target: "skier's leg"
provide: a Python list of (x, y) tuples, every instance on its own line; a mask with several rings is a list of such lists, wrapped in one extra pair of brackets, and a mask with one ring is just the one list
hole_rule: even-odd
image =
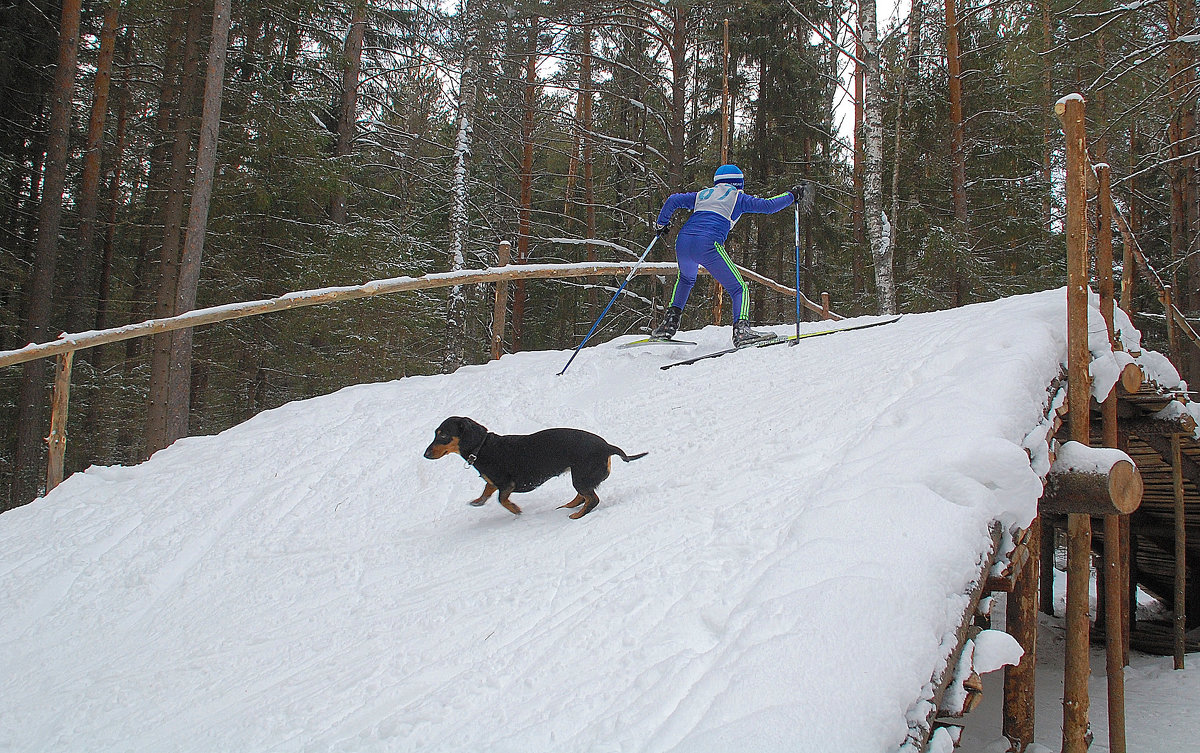
[(688, 235), (679, 235), (676, 239), (676, 250), (678, 273), (676, 284), (672, 293), (670, 305), (681, 310), (684, 308), (696, 281), (701, 260), (696, 252), (701, 239)]
[(722, 245), (718, 243), (713, 243), (711, 249), (705, 254), (701, 263), (729, 294), (731, 299), (733, 317), (734, 321), (747, 318), (749, 311), (749, 298), (748, 287)]
[(671, 301), (662, 321), (651, 333), (651, 337), (657, 339), (671, 339), (680, 326), (683, 307), (684, 307), (697, 278), (699, 263), (694, 252), (694, 239), (690, 236), (682, 235), (677, 237), (676, 244), (677, 265), (679, 270), (676, 283), (671, 297)]

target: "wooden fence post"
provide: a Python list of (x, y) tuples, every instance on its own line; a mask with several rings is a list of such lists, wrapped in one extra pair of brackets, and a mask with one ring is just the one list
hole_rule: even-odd
[(1013, 744), (1013, 750), (1025, 751), (1034, 740), (1035, 722), (1035, 675), (1037, 656), (1037, 637), (1039, 585), (1042, 527), (1041, 519), (1036, 517), (1029, 527), (1029, 535), (1026, 545), (1030, 556), (1017, 575), (1007, 601), (1005, 630), (1022, 646), (1024, 653), (1018, 664), (1005, 667), (1003, 686), (1003, 713), (1002, 728), (1004, 736)]
[(822, 292), (821, 297), (822, 301), (821, 308), (822, 306), (821, 317), (824, 321), (830, 319), (830, 294), (827, 292)]
[(1184, 669), (1186, 622), (1186, 611), (1185, 607), (1187, 558), (1185, 513), (1180, 433), (1172, 433), (1170, 444), (1174, 500), (1175, 566), (1174, 581), (1174, 669), (1180, 670)]
[[(1101, 571), (1103, 614), (1105, 629), (1109, 747), (1110, 753), (1126, 753), (1124, 694), (1124, 634), (1126, 627), (1124, 616), (1124, 580), (1121, 570), (1121, 515), (1105, 515), (1103, 519), (1104, 543), (1104, 562)], [(1096, 254), (1096, 268), (1101, 310), (1106, 326), (1111, 347), (1117, 348), (1114, 319), (1115, 291), (1113, 272), (1111, 170), (1108, 164), (1097, 164), (1096, 169), (1098, 181), (1098, 220)], [(1119, 443), (1118, 420), (1118, 389), (1113, 389), (1102, 404), (1104, 446), (1117, 449)]]
[[(1090, 393), (1088, 333), (1088, 230), (1086, 216), (1086, 174), (1088, 166), (1084, 117), (1085, 101), (1082, 95), (1072, 94), (1059, 101), (1054, 109), (1062, 121), (1066, 144), (1067, 274), (1068, 402), (1070, 406), (1070, 435), (1073, 441), (1088, 445), (1090, 437)], [(1063, 753), (1086, 753), (1089, 703), (1088, 678), (1090, 669), (1089, 646), (1089, 591), (1091, 556), (1091, 524), (1089, 515), (1069, 512), (1067, 528), (1067, 600), (1064, 684)]]
[(1178, 362), (1181, 356), (1181, 354), (1178, 331), (1173, 313), (1173, 289), (1171, 285), (1164, 285), (1161, 297), (1162, 304), (1166, 313), (1166, 323), (1168, 342), (1172, 357)]
[(57, 365), (51, 401), (51, 418), (49, 435), (46, 440), (48, 445), (48, 459), (46, 489), (47, 494), (63, 480), (64, 472), (64, 461), (67, 438), (66, 430), (69, 400), (70, 381), (73, 359), (75, 351), (71, 350), (59, 355), (57, 359)]
[[(496, 280), (495, 297), (492, 331), (491, 356), (492, 360), (500, 359), (503, 349), (503, 335), (506, 322), (508, 285), (507, 280)], [(508, 265), (510, 257), (511, 245), (508, 240), (500, 241), (498, 253), (498, 266), (502, 267)]]

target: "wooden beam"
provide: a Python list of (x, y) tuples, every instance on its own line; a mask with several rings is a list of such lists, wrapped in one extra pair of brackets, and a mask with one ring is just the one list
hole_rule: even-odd
[(1180, 472), (1185, 480), (1191, 481), (1193, 485), (1200, 489), (1200, 464), (1180, 452), (1177, 465), (1174, 461), (1175, 456), (1171, 440), (1160, 436), (1140, 436), (1139, 438), (1158, 453), (1168, 465), (1179, 468)]
[[(586, 264), (521, 264), (483, 270), (435, 273), (416, 278), (402, 277), (373, 281), (358, 285), (294, 292), (270, 299), (237, 303), (193, 310), (177, 316), (150, 320), (107, 330), (62, 335), (54, 342), (28, 345), (19, 349), (0, 352), (0, 368), (68, 352), (135, 338), (269, 313), (322, 304), (362, 299), (399, 292), (495, 282), (503, 280), (554, 279), (627, 274), (635, 268), (636, 262), (597, 262)], [(796, 295), (796, 290), (739, 266), (742, 276), (784, 294)], [(644, 263), (635, 270), (637, 275), (675, 274), (679, 268), (673, 262)], [(823, 312), (822, 308), (804, 298), (802, 304), (814, 312)], [(846, 317), (826, 311), (826, 318), (840, 320)]]
[(1168, 437), (1174, 434), (1193, 434), (1196, 428), (1196, 421), (1190, 414), (1182, 413), (1171, 418), (1160, 418), (1148, 415), (1140, 415), (1126, 418), (1121, 421), (1121, 428), (1128, 433), (1143, 439), (1150, 437)]
[(1119, 390), (1123, 391), (1123, 395), (1132, 395), (1137, 393), (1140, 389), (1144, 380), (1144, 375), (1140, 367), (1134, 363), (1128, 363), (1123, 367), (1121, 375), (1116, 385)]
[(1105, 449), (1093, 449), (1077, 443), (1065, 443), (1046, 480), (1044, 491), (1038, 506), (1041, 513), (1075, 513), (1091, 515), (1127, 514), (1137, 509), (1142, 499), (1143, 485), (1141, 475), (1131, 460), (1120, 451)]

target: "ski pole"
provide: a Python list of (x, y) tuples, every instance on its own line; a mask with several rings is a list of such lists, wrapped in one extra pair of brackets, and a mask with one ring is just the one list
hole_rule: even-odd
[(795, 241), (796, 275), (796, 339), (794, 342), (798, 343), (800, 338), (801, 304), (801, 272), (800, 239), (799, 231), (800, 225), (800, 206), (799, 201), (794, 201), (795, 213)]
[(580, 351), (584, 347), (596, 330), (600, 322), (629, 282), (633, 278), (647, 256), (660, 237), (656, 234), (639, 258), (608, 304), (594, 323), (583, 340), (576, 348), (564, 367), (557, 375), (562, 376)]

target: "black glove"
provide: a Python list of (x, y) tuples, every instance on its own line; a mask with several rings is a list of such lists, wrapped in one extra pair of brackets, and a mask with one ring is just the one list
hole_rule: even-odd
[(788, 192), (793, 196), (793, 202), (797, 205), (801, 213), (806, 215), (811, 212), (815, 198), (815, 191), (813, 186), (810, 181), (805, 180), (801, 182)]
[(672, 228), (672, 222), (669, 221), (665, 224), (656, 224), (656, 236), (661, 239), (665, 239), (669, 234)]

